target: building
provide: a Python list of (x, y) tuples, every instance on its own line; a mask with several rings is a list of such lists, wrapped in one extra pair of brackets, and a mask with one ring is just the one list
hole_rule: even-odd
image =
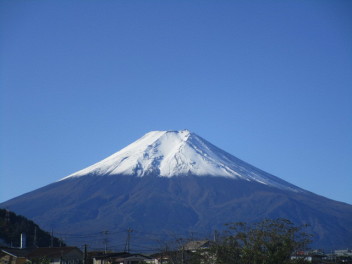
[(143, 263), (156, 264), (157, 260), (153, 258), (140, 254), (134, 254), (125, 252), (121, 252), (119, 253), (111, 253), (95, 256), (93, 258), (93, 264), (134, 264)]
[(23, 264), (30, 260), (27, 258), (28, 250), (24, 249), (8, 248), (2, 248), (0, 251), (0, 264)]
[(43, 259), (44, 260), (49, 261), (50, 264), (79, 264), (83, 263), (83, 257), (84, 259), (83, 253), (81, 250), (76, 247), (58, 247), (56, 248), (36, 248), (30, 251), (28, 255), (27, 256), (32, 262), (33, 263), (41, 263)]
[(21, 264), (25, 263), (29, 261), (34, 264), (38, 263), (59, 264), (83, 264), (83, 252), (76, 247), (60, 247), (58, 248), (39, 248), (25, 249), (5, 248), (1, 249), (0, 254), (0, 264)]
[(302, 251), (296, 252), (292, 255), (291, 256), (291, 260), (300, 260), (311, 263), (322, 263), (323, 260), (326, 259), (327, 255), (326, 257), (325, 253), (320, 250), (313, 250), (311, 251)]
[(214, 242), (209, 240), (193, 240), (195, 241), (190, 241), (183, 245), (183, 249), (188, 251), (195, 252), (209, 249), (213, 244), (214, 246)]

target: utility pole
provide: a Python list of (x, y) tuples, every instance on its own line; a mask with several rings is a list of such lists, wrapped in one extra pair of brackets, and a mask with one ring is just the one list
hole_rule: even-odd
[(179, 254), (181, 253), (181, 264), (185, 264), (185, 251), (184, 242), (182, 238), (180, 238), (176, 240), (179, 244), (180, 246), (181, 244), (181, 252), (180, 251), (179, 253), (180, 249), (178, 249), (177, 259), (179, 259)]
[(87, 244), (84, 244), (84, 264), (87, 264)]
[(50, 246), (52, 249), (53, 245), (53, 229), (52, 227), (51, 234), (51, 242)]
[(214, 237), (215, 251), (215, 256), (218, 256), (219, 248), (219, 246), (217, 242), (218, 242), (218, 232), (216, 229), (214, 232)]
[(218, 239), (218, 233), (216, 229), (214, 232), (214, 236), (213, 241), (216, 243)]
[(7, 231), (9, 230), (10, 222), (10, 210), (9, 212), (8, 208), (6, 208), (5, 221), (5, 230)]
[(185, 249), (183, 244), (182, 246), (182, 264), (186, 263), (185, 262)]
[(36, 249), (37, 245), (37, 227), (35, 227), (34, 232), (33, 245)]
[(106, 255), (107, 252), (107, 248), (108, 238), (107, 240), (108, 231), (106, 230), (107, 231), (103, 231), (104, 237), (104, 241), (103, 239), (104, 245), (104, 251)]
[(127, 233), (127, 237), (125, 246), (125, 250), (124, 251), (128, 253), (130, 252), (130, 245), (131, 233), (134, 231), (130, 228), (128, 228)]
[(6, 211), (5, 222), (8, 224), (10, 221), (10, 212), (6, 207)]

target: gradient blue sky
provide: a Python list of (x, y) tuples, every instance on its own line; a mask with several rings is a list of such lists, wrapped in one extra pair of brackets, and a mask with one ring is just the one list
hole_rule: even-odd
[(323, 196), (352, 204), (352, 1), (325, 0), (269, 1), (190, 1), (72, 0), (34, 1), (0, 0), (1, 163), (0, 202), (46, 185), (98, 161), (115, 152), (152, 130), (168, 130), (189, 129), (226, 151), (278, 177)]

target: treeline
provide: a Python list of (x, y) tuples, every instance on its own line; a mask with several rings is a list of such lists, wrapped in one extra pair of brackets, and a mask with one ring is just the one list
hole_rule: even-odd
[(43, 230), (36, 224), (32, 221), (24, 217), (4, 209), (0, 209), (0, 239), (4, 242), (9, 246), (16, 247), (20, 247), (21, 233), (26, 233), (26, 247), (47, 247), (54, 246), (52, 247), (66, 246), (60, 239), (53, 237), (47, 232)]
[(227, 225), (227, 229), (206, 247), (193, 250), (189, 250), (183, 247), (179, 250), (171, 252), (163, 252), (164, 256), (168, 255), (170, 264), (215, 264), (279, 264), (308, 263), (305, 256), (300, 256), (292, 257), (295, 253), (307, 250), (311, 240), (311, 235), (305, 232), (305, 226), (296, 226), (288, 220), (279, 218), (281, 219), (267, 220), (257, 223), (250, 224), (241, 222)]
[(224, 237), (212, 247), (212, 252), (216, 255), (217, 263), (240, 263), (238, 264), (247, 263), (279, 264), (292, 263), (305, 263), (304, 258), (291, 259), (291, 256), (297, 252), (301, 252), (307, 250), (308, 246), (311, 242), (311, 235), (305, 232), (305, 226), (296, 226), (287, 219), (277, 219), (273, 220), (265, 220), (261, 222), (252, 224), (244, 223), (235, 223), (229, 225)]

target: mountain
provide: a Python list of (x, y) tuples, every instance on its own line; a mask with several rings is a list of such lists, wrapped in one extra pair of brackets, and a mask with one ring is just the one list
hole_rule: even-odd
[(101, 161), (51, 184), (10, 200), (0, 205), (31, 218), (47, 229), (53, 228), (56, 232), (69, 234), (65, 239), (72, 244), (97, 243), (119, 247), (127, 246), (127, 230), (134, 230), (130, 243), (136, 247), (150, 246), (171, 237), (175, 238), (194, 235), (201, 236), (210, 235), (214, 230), (223, 228), (224, 223), (241, 221), (250, 222), (259, 221), (265, 218), (286, 218), (297, 224), (310, 224), (309, 231), (315, 235), (313, 246), (324, 248), (344, 248), (352, 246), (352, 205), (331, 200), (302, 189), (251, 165), (218, 148), (197, 135), (186, 130), (180, 131), (152, 131), (130, 145)]

